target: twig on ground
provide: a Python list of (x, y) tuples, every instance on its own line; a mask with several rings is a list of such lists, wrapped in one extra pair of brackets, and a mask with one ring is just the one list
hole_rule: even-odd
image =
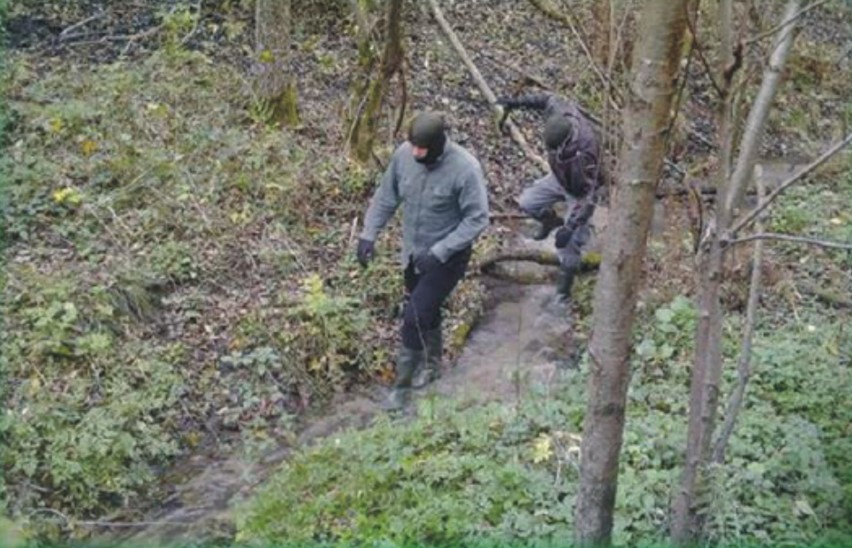
[(181, 40), (181, 44), (184, 45), (195, 35), (199, 27), (201, 19), (201, 14), (202, 4), (203, 0), (198, 0), (195, 10), (196, 14), (195, 21), (193, 27)]
[(509, 261), (522, 262), (532, 262), (543, 265), (550, 266), (559, 266), (560, 262), (556, 254), (548, 251), (518, 250), (513, 251), (507, 251), (498, 253), (490, 257), (486, 257), (476, 266), (476, 270), (482, 271), (486, 271), (493, 267), (496, 263)]
[(522, 213), (493, 213), (489, 216), (492, 221), (509, 220), (521, 220), (531, 218), (527, 215)]
[[(97, 44), (101, 44), (109, 42), (115, 42), (126, 41), (130, 44), (142, 39), (149, 37), (159, 32), (164, 26), (158, 25), (140, 32), (129, 35), (106, 35), (95, 39), (68, 43), (67, 46), (76, 46)], [(76, 34), (66, 38), (66, 41), (78, 37), (85, 37), (89, 34)]]
[(354, 215), (352, 220), (349, 238), (348, 243), (348, 247), (351, 248), (355, 241), (357, 235), (358, 221), (358, 215)]
[(483, 52), (482, 55), (486, 58), (517, 73), (531, 83), (546, 91), (552, 91), (553, 87), (546, 82), (540, 77), (525, 70), (514, 63), (499, 58), (491, 53)]
[(59, 41), (62, 42), (66, 40), (70, 37), (77, 36), (82, 36), (80, 35), (72, 35), (71, 32), (80, 28), (92, 22), (105, 16), (107, 12), (101, 11), (101, 12), (86, 18), (68, 27), (59, 33)]
[(810, 294), (814, 296), (820, 301), (831, 306), (838, 308), (852, 308), (852, 298), (847, 297), (842, 291), (834, 291), (816, 284), (808, 280), (802, 280), (798, 285), (804, 293)]

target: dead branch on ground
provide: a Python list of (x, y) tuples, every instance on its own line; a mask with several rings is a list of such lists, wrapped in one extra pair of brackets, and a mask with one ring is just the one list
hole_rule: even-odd
[(852, 251), (852, 244), (831, 241), (809, 237), (805, 237), (776, 233), (757, 233), (748, 236), (728, 241), (727, 245), (734, 245), (752, 241), (765, 240), (775, 240), (806, 244), (821, 247), (835, 249), (848, 250)]
[[(492, 110), (498, 118), (502, 117), (502, 108), (496, 104), (497, 98), (482, 76), (480, 72), (467, 53), (464, 47), (444, 16), (442, 11), (435, 0), (427, 0), (430, 6), (435, 19), (468, 69), (472, 77), (489, 104)], [(507, 119), (506, 124), (512, 138), (528, 158), (534, 161), (545, 171), (549, 171), (549, 166), (545, 159), (534, 152), (516, 125)]]

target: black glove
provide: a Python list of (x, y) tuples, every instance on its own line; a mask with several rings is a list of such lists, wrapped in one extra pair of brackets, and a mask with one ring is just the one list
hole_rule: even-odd
[(505, 124), (508, 118), (510, 111), (516, 106), (514, 99), (507, 97), (502, 97), (497, 99), (496, 104), (503, 108), (502, 116), (498, 123), (498, 129), (502, 132), (506, 132)]
[(361, 238), (359, 238), (356, 255), (358, 261), (362, 266), (366, 267), (373, 258), (375, 249), (374, 242)]
[(425, 274), (436, 268), (442, 264), (436, 256), (430, 252), (426, 252), (414, 257), (414, 263), (415, 269), (421, 274)]
[(555, 248), (560, 249), (565, 248), (570, 242), (574, 232), (574, 228), (567, 226), (562, 226), (556, 231), (555, 236)]

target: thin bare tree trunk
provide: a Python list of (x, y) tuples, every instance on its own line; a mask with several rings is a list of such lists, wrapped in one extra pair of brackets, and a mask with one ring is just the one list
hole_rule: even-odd
[(655, 188), (663, 166), (669, 115), (675, 93), (675, 81), (683, 49), (689, 1), (647, 0), (641, 15), (639, 41), (634, 51), (632, 83), (624, 116), (624, 142), (620, 155), (620, 174), (614, 195), (594, 302), (593, 338), (590, 345), (591, 369), (588, 384), (588, 399), (581, 450), (580, 485), (575, 521), (575, 540), (580, 544), (608, 544), (611, 539), (619, 457), (623, 437), (626, 397), (630, 374), (629, 363), (635, 307), (652, 215)]
[(291, 30), (291, 0), (257, 0), (255, 7), (255, 46), (257, 57), (258, 74), (256, 84), (257, 95), (269, 110), (272, 121), (283, 123), (287, 125), (296, 125), (299, 121), (295, 81), (290, 74), (287, 64)]
[(721, 99), (719, 112), (720, 160), (719, 181), (717, 185), (717, 193), (721, 191), (726, 186), (732, 168), (733, 140), (734, 133), (731, 126), (733, 106), (731, 92), (731, 80), (724, 78), (725, 68), (734, 64), (733, 51), (733, 0), (720, 0), (719, 5), (719, 18), (718, 23), (720, 39), (720, 74), (718, 80), (721, 84), (724, 95)]
[[(725, 414), (725, 420), (718, 438), (714, 446), (712, 460), (717, 463), (724, 463), (725, 451), (743, 402), (746, 388), (751, 374), (751, 352), (757, 314), (757, 309), (761, 288), (761, 278), (763, 247), (763, 240), (757, 240), (754, 245), (751, 276), (745, 323), (738, 366), (738, 383), (729, 400)], [(764, 198), (764, 188), (761, 171), (758, 165), (755, 170), (755, 182), (760, 200)], [(756, 226), (758, 232), (762, 231), (762, 224), (759, 220)]]
[[(731, 191), (725, 201), (725, 207), (731, 211), (739, 204), (751, 175), (757, 156), (766, 120), (778, 89), (782, 74), (783, 68), (786, 63), (797, 29), (796, 24), (791, 24), (778, 35), (767, 67), (764, 74), (760, 89), (747, 118), (736, 167), (731, 177)], [(795, 18), (801, 6), (801, 0), (790, 0), (786, 5), (782, 21)]]
[[(732, 145), (730, 109), (731, 72), (723, 57), (721, 87), (723, 105), (719, 130), (723, 161), (717, 196), (718, 207), (715, 228), (701, 250), (698, 259), (699, 281), (698, 316), (695, 355), (691, 378), (686, 456), (679, 489), (674, 498), (671, 535), (674, 543), (685, 544), (694, 539), (700, 532), (701, 527), (696, 506), (702, 469), (709, 462), (711, 441), (716, 420), (722, 364), (722, 339), (723, 315), (720, 298), (726, 249), (724, 238), (730, 226), (733, 213), (734, 196), (743, 193), (750, 180), (755, 161), (756, 152), (771, 102), (778, 84), (777, 74), (783, 68), (793, 35), (787, 31), (776, 44), (770, 64), (767, 68), (758, 96), (750, 113), (734, 172), (728, 180), (724, 159), (727, 153), (724, 148)], [(798, 9), (799, 0), (790, 0), (785, 10), (785, 20)], [(731, 23), (729, 14), (724, 8), (720, 12), (720, 21)], [(723, 52), (730, 52), (727, 45), (723, 45)], [(720, 35), (731, 37), (729, 32)]]
[[(682, 481), (684, 491), (676, 497), (673, 512), (672, 537), (677, 543), (689, 539), (695, 526), (690, 509), (697, 473), (710, 440), (704, 434), (712, 429), (713, 416), (703, 406), (706, 399), (714, 407), (718, 394), (718, 382), (712, 379), (713, 364), (721, 361), (722, 316), (719, 298), (724, 260), (724, 246), (714, 237), (698, 257), (699, 309), (698, 327), (696, 333), (688, 434), (685, 466)], [(720, 96), (717, 120), (720, 164), (717, 174), (717, 203), (724, 203), (732, 164), (733, 138), (731, 80), (723, 77), (726, 65), (731, 63), (733, 56), (732, 31), (730, 27), (732, 19), (732, 0), (720, 0), (718, 10), (718, 33), (720, 37), (720, 55), (718, 75), (714, 76)], [(716, 214), (715, 225), (727, 226), (730, 221), (724, 207), (718, 207)]]

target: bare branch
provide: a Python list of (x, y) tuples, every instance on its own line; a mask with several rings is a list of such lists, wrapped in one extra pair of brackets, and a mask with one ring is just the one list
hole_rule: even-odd
[(725, 242), (729, 245), (734, 245), (757, 240), (778, 240), (813, 245), (821, 247), (846, 250), (852, 250), (852, 242), (850, 244), (825, 240), (814, 238), (775, 233), (758, 233)]
[(718, 27), (720, 46), (719, 45), (720, 64), (724, 73), (724, 67), (732, 63), (734, 55), (733, 22), (733, 0), (720, 0), (718, 8)]
[[(107, 35), (99, 37), (95, 39), (69, 43), (68, 46), (76, 46), (97, 44), (101, 44), (109, 42), (126, 41), (130, 43), (149, 37), (159, 32), (163, 27), (163, 25), (157, 25), (155, 26), (135, 34), (127, 35)], [(66, 37), (66, 40), (71, 40), (78, 37), (85, 36), (85, 34), (77, 34)]]
[(741, 229), (748, 225), (786, 189), (807, 175), (815, 170), (823, 164), (852, 141), (852, 132), (844, 138), (844, 139), (833, 145), (819, 157), (783, 182), (752, 210), (734, 223), (728, 236), (729, 240), (733, 238)]
[(746, 40), (744, 45), (750, 45), (760, 41), (777, 33), (796, 22), (801, 17), (806, 13), (824, 4), (829, 0), (819, 0), (803, 8), (791, 16), (774, 27), (753, 37)]
[(719, 97), (724, 97), (724, 93), (714, 77), (714, 72), (709, 62), (705, 56), (703, 49), (700, 44), (696, 30), (692, 21), (688, 19), (687, 22), (687, 27), (692, 37), (693, 48), (698, 55), (698, 57), (705, 69), (708, 78)]
[(487, 52), (482, 52), (482, 54), (485, 58), (490, 60), (499, 65), (506, 67), (524, 78), (524, 80), (544, 90), (551, 91), (553, 90), (553, 86), (544, 81), (544, 79), (518, 66), (517, 64), (507, 61)]
[[(694, 52), (696, 48), (696, 42), (693, 38), (690, 43), (685, 65), (682, 72), (682, 77), (677, 90), (674, 105), (672, 109), (673, 114), (670, 119), (670, 122), (666, 131), (667, 135), (665, 148), (668, 154), (670, 150), (670, 145), (673, 135), (673, 131), (679, 115), (681, 103), (686, 85), (689, 79), (689, 74)], [(695, 14), (696, 21), (698, 16), (698, 10), (696, 5)]]
[(74, 24), (61, 31), (59, 35), (59, 41), (61, 42), (78, 35), (71, 35), (72, 31), (76, 30), (82, 27), (91, 22), (101, 18), (106, 15), (106, 11), (101, 11)]
[[(763, 249), (763, 240), (757, 240), (753, 250), (752, 269), (746, 315), (738, 367), (738, 383), (731, 395), (724, 415), (725, 419), (719, 437), (714, 446), (712, 460), (720, 464), (724, 462), (725, 451), (743, 402), (746, 388), (751, 374), (751, 353), (757, 313), (757, 307), (759, 302)], [(762, 179), (762, 167), (756, 166), (754, 178), (759, 197), (763, 199), (765, 188)], [(762, 223), (758, 219), (756, 228), (759, 232), (763, 230)]]
[[(496, 104), (497, 98), (482, 76), (478, 69), (466, 52), (464, 47), (444, 16), (442, 11), (435, 0), (427, 0), (433, 12), (434, 17), (467, 67), (472, 77), (494, 112), (498, 117), (502, 117), (502, 108)], [(549, 171), (549, 164), (530, 147), (525, 138), (515, 124), (508, 119), (505, 124), (509, 129), (511, 136), (528, 158), (534, 161), (545, 171)]]
[(629, 16), (633, 9), (634, 0), (629, 0), (628, 4), (624, 8), (624, 13), (616, 31), (615, 45), (610, 52), (610, 59), (608, 64), (612, 67), (622, 45), (624, 32)]

